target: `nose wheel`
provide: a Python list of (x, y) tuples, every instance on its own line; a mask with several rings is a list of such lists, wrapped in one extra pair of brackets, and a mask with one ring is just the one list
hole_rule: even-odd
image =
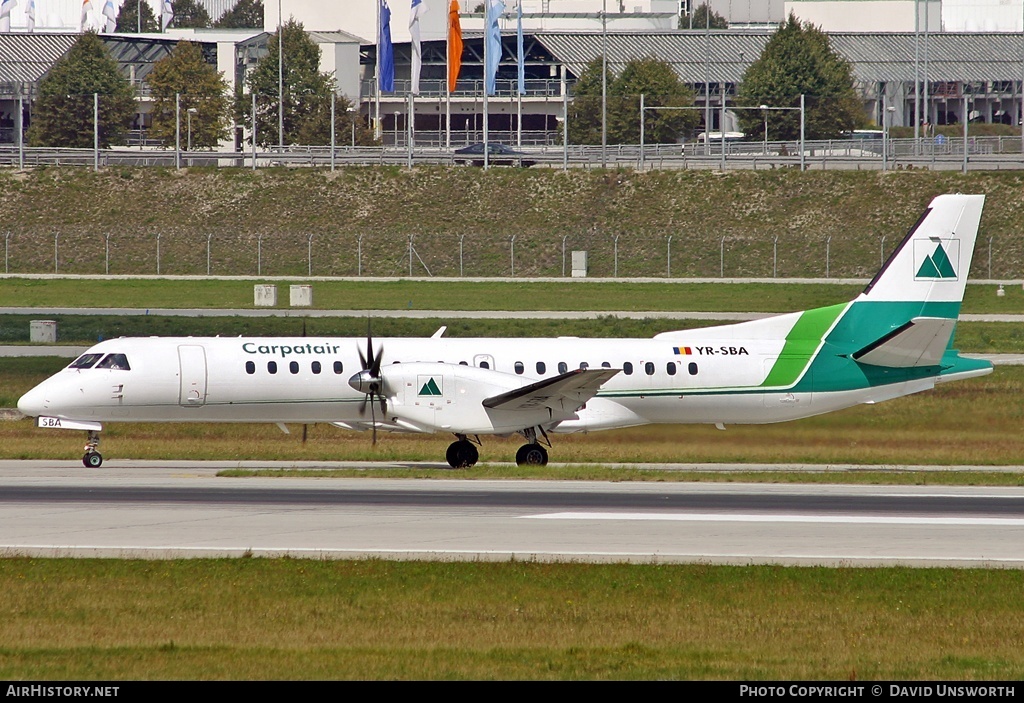
[(100, 441), (99, 431), (91, 430), (88, 433), (88, 438), (85, 447), (85, 453), (82, 460), (83, 464), (86, 468), (98, 468), (102, 465), (103, 459), (100, 453), (96, 450)]

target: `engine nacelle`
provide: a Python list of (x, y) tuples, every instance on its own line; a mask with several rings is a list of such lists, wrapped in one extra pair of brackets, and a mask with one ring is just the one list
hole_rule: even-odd
[(465, 365), (430, 362), (413, 362), (387, 365), (381, 368), (382, 391), (387, 398), (387, 420), (423, 432), (456, 431), (466, 434), (487, 433), (501, 434), (515, 432), (525, 428), (575, 418), (575, 409), (557, 411), (543, 405), (527, 410), (488, 409), (483, 406), (483, 400), (533, 383), (536, 379)]

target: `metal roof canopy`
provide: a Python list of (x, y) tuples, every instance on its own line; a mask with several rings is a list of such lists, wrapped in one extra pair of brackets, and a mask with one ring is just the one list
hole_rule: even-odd
[[(630, 59), (652, 56), (670, 63), (683, 83), (704, 83), (706, 76), (713, 83), (740, 83), (747, 68), (759, 58), (775, 29), (746, 30), (607, 32), (609, 66), (617, 73)], [(923, 33), (917, 34), (920, 50), (920, 76), (923, 81), (925, 40), (928, 48), (928, 76), (930, 81), (1020, 81), (1024, 72), (1022, 57), (1022, 35), (1018, 33)], [(855, 80), (862, 82), (914, 81), (915, 33), (904, 33), (828, 33), (831, 47), (850, 62)], [(565, 65), (572, 77), (578, 77), (590, 61), (601, 55), (603, 36), (601, 32), (538, 31), (524, 35), (528, 71), (531, 63)], [(463, 67), (479, 67), (482, 63), (482, 35), (464, 34)], [(502, 36), (502, 63), (499, 73), (513, 70), (516, 59), (515, 32), (505, 32)], [(424, 65), (445, 62), (445, 41), (423, 42)], [(394, 44), (396, 63), (408, 63), (412, 50), (407, 42)], [(361, 49), (361, 64), (372, 67), (376, 58), (376, 45), (364, 44)]]

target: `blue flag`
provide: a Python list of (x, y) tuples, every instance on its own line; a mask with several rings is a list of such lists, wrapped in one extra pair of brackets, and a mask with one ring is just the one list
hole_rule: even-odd
[(525, 86), (525, 71), (524, 46), (522, 20), (522, 0), (519, 0), (518, 7), (517, 38), (517, 56), (518, 78), (518, 91), (519, 95), (525, 95), (526, 91)]
[(502, 52), (501, 37), (498, 21), (505, 8), (503, 0), (488, 0), (486, 11), (486, 18), (485, 39), (487, 54), (487, 64), (485, 68), (485, 88), (487, 95), (496, 95), (496, 75)]
[(378, 39), (378, 72), (379, 80), (378, 87), (381, 92), (394, 92), (394, 58), (390, 27), (391, 13), (386, 0), (382, 0), (380, 7), (380, 35)]

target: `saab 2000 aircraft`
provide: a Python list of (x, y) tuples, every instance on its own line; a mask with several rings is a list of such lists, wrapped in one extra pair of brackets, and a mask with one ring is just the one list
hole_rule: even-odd
[(959, 356), (951, 345), (983, 209), (984, 195), (937, 196), (864, 291), (851, 302), (737, 324), (663, 333), (651, 339), (554, 339), (444, 338), (444, 328), (428, 338), (340, 338), (123, 338), (104, 341), (22, 397), (17, 406), (41, 427), (85, 430), (88, 434), (84, 465), (99, 468), (103, 459), (96, 450), (103, 422), (219, 422), (330, 423), (346, 429), (387, 431), (455, 434), (445, 458), (453, 468), (476, 464), (481, 435), (521, 435), (527, 440), (515, 456), (518, 464), (546, 464), (550, 433), (574, 433), (655, 423), (774, 423), (927, 391), (938, 383), (988, 374), (992, 364)]

